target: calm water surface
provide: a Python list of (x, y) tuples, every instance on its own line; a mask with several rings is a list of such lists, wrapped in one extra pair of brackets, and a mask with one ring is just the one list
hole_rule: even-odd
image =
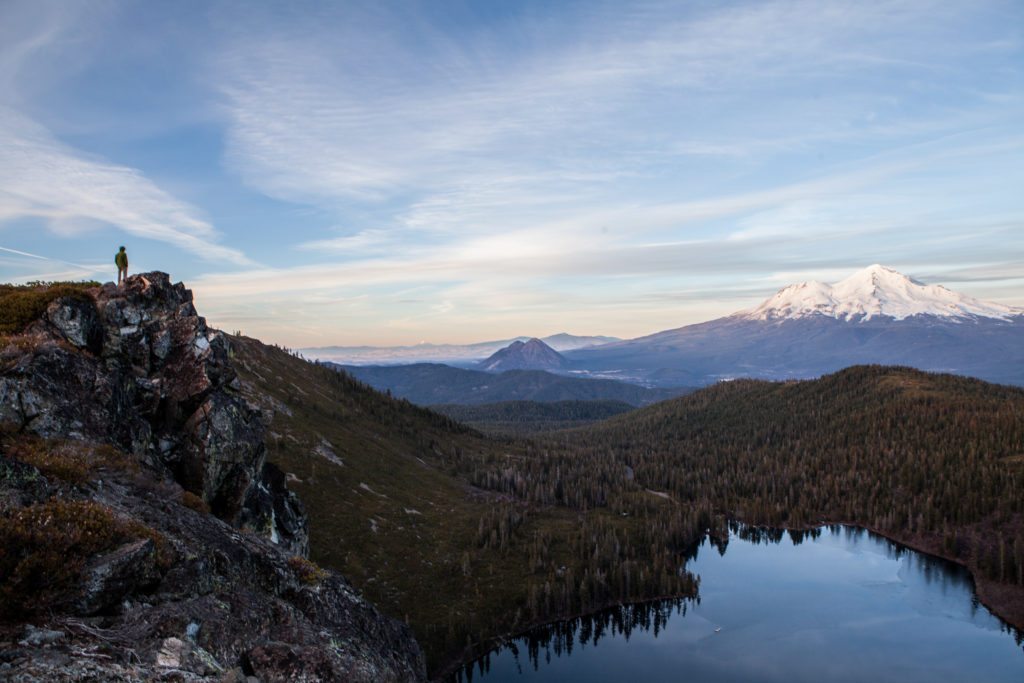
[(635, 681), (639, 682), (839, 682), (902, 683), (950, 681), (969, 683), (1024, 682), (1024, 654), (1019, 637), (976, 601), (969, 573), (956, 565), (901, 548), (880, 537), (854, 528), (835, 526), (804, 535), (743, 529), (721, 549), (706, 541), (688, 568), (701, 577), (699, 602), (669, 602), (611, 610), (594, 618), (575, 620), (536, 630), (483, 660), (461, 679), (490, 683)]

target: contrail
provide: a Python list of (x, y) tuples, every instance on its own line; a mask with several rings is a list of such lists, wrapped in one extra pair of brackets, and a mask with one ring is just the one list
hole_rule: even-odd
[(0, 251), (7, 252), (31, 258), (56, 262), (93, 272), (97, 270), (96, 268), (52, 258), (0, 246)]
[(20, 255), (38, 259), (47, 260), (52, 260), (45, 257), (17, 250), (4, 247), (0, 247), (0, 251), (4, 251)]

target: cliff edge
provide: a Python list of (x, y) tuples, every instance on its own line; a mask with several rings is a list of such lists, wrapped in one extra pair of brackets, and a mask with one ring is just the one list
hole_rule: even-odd
[(307, 514), (278, 469), (266, 462), (262, 415), (244, 399), (232, 364), (229, 340), (196, 313), (190, 290), (155, 271), (130, 278), (126, 286), (6, 287), (0, 294), (0, 323), (8, 334), (0, 338), (0, 675), (13, 680), (288, 680), (417, 681), (425, 678), (423, 657), (407, 626), (385, 617), (358, 595), (345, 579), (308, 561)]

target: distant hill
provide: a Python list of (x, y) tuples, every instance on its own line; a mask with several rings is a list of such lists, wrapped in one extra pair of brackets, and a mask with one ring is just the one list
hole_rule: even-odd
[(634, 410), (635, 406), (621, 401), (603, 400), (565, 401), (547, 402), (527, 401), (510, 401), (490, 404), (468, 405), (450, 404), (429, 406), (433, 410), (487, 434), (505, 436), (513, 435), (520, 436), (555, 430), (580, 427)]
[(565, 370), (569, 365), (565, 358), (540, 339), (534, 338), (525, 342), (517, 341), (498, 351), (479, 364), (478, 368), (490, 372), (501, 372), (509, 370), (547, 370), (552, 371)]
[[(381, 364), (406, 364), (422, 362), (469, 364), (485, 358), (517, 341), (528, 342), (532, 337), (521, 336), (513, 338), (462, 345), (424, 343), (408, 346), (383, 347), (365, 346), (332, 346), (298, 349), (304, 357), (317, 360), (356, 365)], [(540, 338), (546, 344), (558, 352), (591, 347), (622, 340), (616, 337), (604, 336), (581, 336), (564, 333)]]
[(538, 370), (512, 370), (496, 374), (475, 370), (469, 370), (438, 364), (418, 364), (399, 366), (346, 366), (329, 363), (328, 364), (377, 389), (422, 406), (441, 404), (480, 404), (522, 400), (543, 402), (608, 400), (619, 401), (635, 406), (643, 406), (687, 393), (688, 388), (663, 388), (653, 389), (614, 380), (581, 378), (561, 376)]
[(712, 321), (669, 330), (631, 340), (565, 353), (574, 368), (598, 373), (615, 370), (655, 385), (704, 385), (740, 377), (772, 379), (812, 378), (856, 364), (887, 364), (971, 376), (999, 383), (1024, 384), (1024, 309), (978, 300), (936, 285), (926, 285), (886, 267), (875, 264), (833, 285), (811, 281), (786, 287), (755, 308)]

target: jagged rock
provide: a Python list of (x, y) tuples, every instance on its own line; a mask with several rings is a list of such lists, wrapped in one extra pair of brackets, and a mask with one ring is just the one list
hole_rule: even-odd
[[(278, 680), (425, 681), (424, 657), (406, 625), (383, 616), (336, 573), (300, 573), (308, 546), (306, 516), (300, 501), (287, 489), (285, 474), (265, 461), (263, 418), (239, 393), (227, 338), (197, 316), (190, 292), (160, 272), (131, 277), (123, 288), (107, 285), (92, 291), (100, 334), (93, 332), (81, 301), (58, 299), (22, 340), (0, 349), (0, 420), (41, 436), (113, 444), (137, 458), (145, 467), (102, 470), (102, 477), (71, 485), (47, 481), (38, 469), (0, 454), (0, 514), (45, 500), (54, 492), (96, 504), (146, 537), (87, 560), (78, 584), (46, 611), (46, 631), (64, 635), (41, 645), (13, 647), (24, 627), (0, 623), (0, 679), (27, 680), (151, 681)], [(183, 489), (200, 496), (215, 514), (205, 514), (203, 505), (185, 496)]]
[(305, 510), (297, 496), (286, 488), (286, 475), (272, 463), (265, 463), (263, 470), (261, 485), (250, 489), (248, 498), (243, 508), (242, 526), (252, 528), (261, 523), (271, 522), (269, 532), (271, 540), (294, 554), (304, 556), (308, 554), (308, 535)]
[(264, 426), (257, 413), (236, 397), (214, 392), (186, 421), (182, 429), (189, 439), (179, 458), (180, 481), (189, 489), (201, 494), (215, 513), (226, 519), (234, 520), (249, 492), (257, 487), (263, 469), (265, 454), (263, 442)]
[(65, 339), (76, 347), (86, 349), (93, 353), (99, 353), (103, 337), (103, 329), (94, 303), (71, 297), (63, 297), (50, 303), (45, 314), (45, 320), (60, 332)]
[[(234, 387), (237, 377), (230, 363), (228, 343), (223, 334), (209, 327), (193, 306), (191, 292), (180, 283), (172, 284), (167, 274), (155, 272), (132, 276), (122, 288), (109, 285), (93, 290), (94, 304), (77, 297), (62, 297), (50, 303), (43, 320), (29, 328), (36, 339), (30, 347), (11, 344), (0, 355), (0, 420), (48, 437), (68, 437), (111, 442), (134, 453), (143, 461), (163, 467), (186, 489), (200, 496), (218, 516), (237, 525), (247, 500), (259, 505), (244, 514), (247, 526), (271, 536), (303, 538), (305, 521), (292, 515), (275, 516), (276, 509), (291, 510), (284, 487), (263, 488), (285, 498), (281, 503), (265, 503), (254, 492), (260, 488), (265, 459), (264, 428), (259, 411), (247, 404)], [(276, 517), (289, 528), (275, 529)]]
[(106, 611), (121, 604), (126, 597), (151, 587), (159, 580), (160, 574), (156, 565), (156, 550), (152, 540), (146, 539), (123, 545), (114, 551), (93, 560), (84, 572), (80, 593), (75, 603), (75, 609), (78, 613), (88, 615)]

